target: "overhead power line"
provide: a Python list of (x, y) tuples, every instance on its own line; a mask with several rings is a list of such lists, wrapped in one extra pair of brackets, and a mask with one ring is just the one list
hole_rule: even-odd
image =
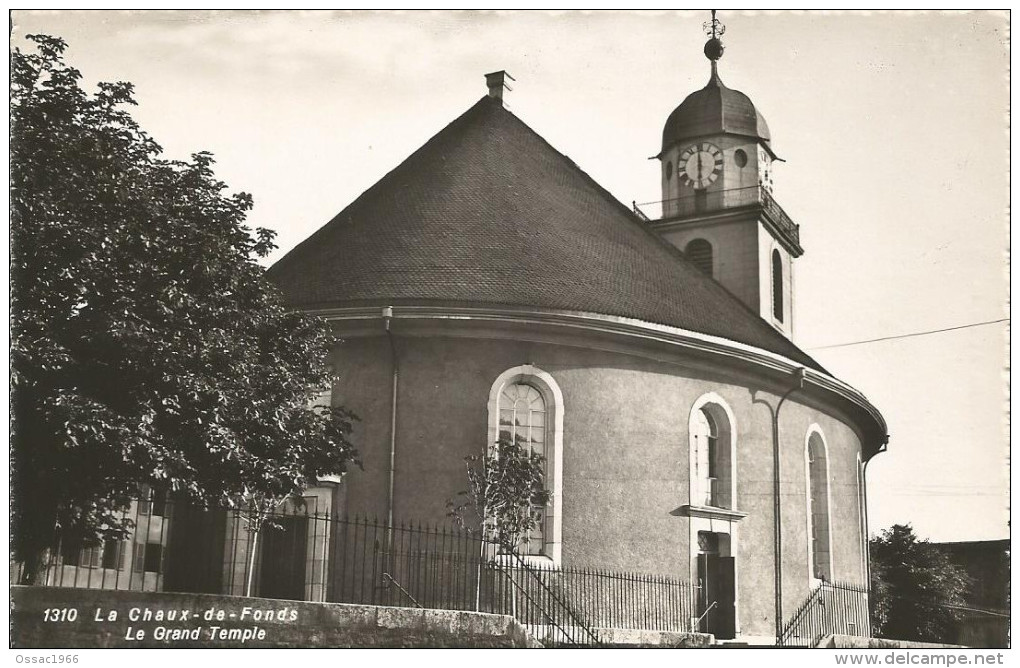
[(964, 329), (1006, 322), (1010, 320), (1008, 317), (999, 319), (962, 325), (951, 327), (883, 337), (872, 339), (807, 348), (810, 350), (818, 350), (857, 345), (913, 337)]

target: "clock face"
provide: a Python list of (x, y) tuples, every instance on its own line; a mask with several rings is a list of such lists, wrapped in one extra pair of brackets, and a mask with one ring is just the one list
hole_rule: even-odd
[(769, 156), (763, 149), (759, 149), (759, 184), (767, 190), (771, 191), (772, 184), (771, 161)]
[(683, 185), (690, 186), (696, 189), (702, 189), (706, 188), (717, 179), (721, 172), (723, 163), (723, 155), (721, 149), (710, 143), (702, 142), (688, 147), (681, 152), (678, 162), (678, 177)]

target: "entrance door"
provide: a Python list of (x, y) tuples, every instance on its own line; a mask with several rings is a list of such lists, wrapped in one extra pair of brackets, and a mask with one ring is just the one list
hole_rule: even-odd
[(698, 555), (699, 603), (699, 616), (703, 615), (699, 628), (700, 632), (711, 633), (720, 639), (731, 639), (735, 637), (735, 601), (734, 558), (704, 553)]
[(308, 518), (299, 516), (291, 517), (274, 517), (273, 520), (278, 526), (265, 525), (261, 532), (261, 564), (259, 576), (259, 597), (298, 600), (305, 600), (305, 586)]

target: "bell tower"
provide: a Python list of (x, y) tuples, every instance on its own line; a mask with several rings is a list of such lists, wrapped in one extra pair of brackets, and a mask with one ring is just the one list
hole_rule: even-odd
[(691, 94), (669, 115), (664, 128), (661, 152), (656, 157), (661, 161), (662, 217), (649, 224), (705, 272), (715, 278), (778, 330), (792, 338), (793, 328), (793, 260), (804, 253), (799, 243), (799, 228), (781, 208), (773, 195), (772, 167), (779, 159), (773, 150), (768, 125), (747, 96), (722, 84), (718, 64), (725, 50), (721, 38), (726, 29), (712, 11), (712, 20), (704, 25), (709, 38), (703, 50), (710, 63), (710, 79), (704, 88)]

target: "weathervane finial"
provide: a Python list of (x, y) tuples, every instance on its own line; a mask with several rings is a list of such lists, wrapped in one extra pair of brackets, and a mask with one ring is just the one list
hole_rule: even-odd
[(716, 16), (717, 10), (711, 10), (711, 21), (703, 23), (703, 28), (708, 36), (714, 39), (719, 39), (725, 33), (726, 27)]
[(720, 38), (725, 32), (726, 28), (716, 16), (716, 10), (711, 10), (712, 20), (703, 24), (703, 28), (710, 38), (706, 43), (704, 48), (704, 52), (707, 58), (712, 62), (713, 76), (716, 76), (716, 63), (722, 56), (724, 51), (724, 47)]

